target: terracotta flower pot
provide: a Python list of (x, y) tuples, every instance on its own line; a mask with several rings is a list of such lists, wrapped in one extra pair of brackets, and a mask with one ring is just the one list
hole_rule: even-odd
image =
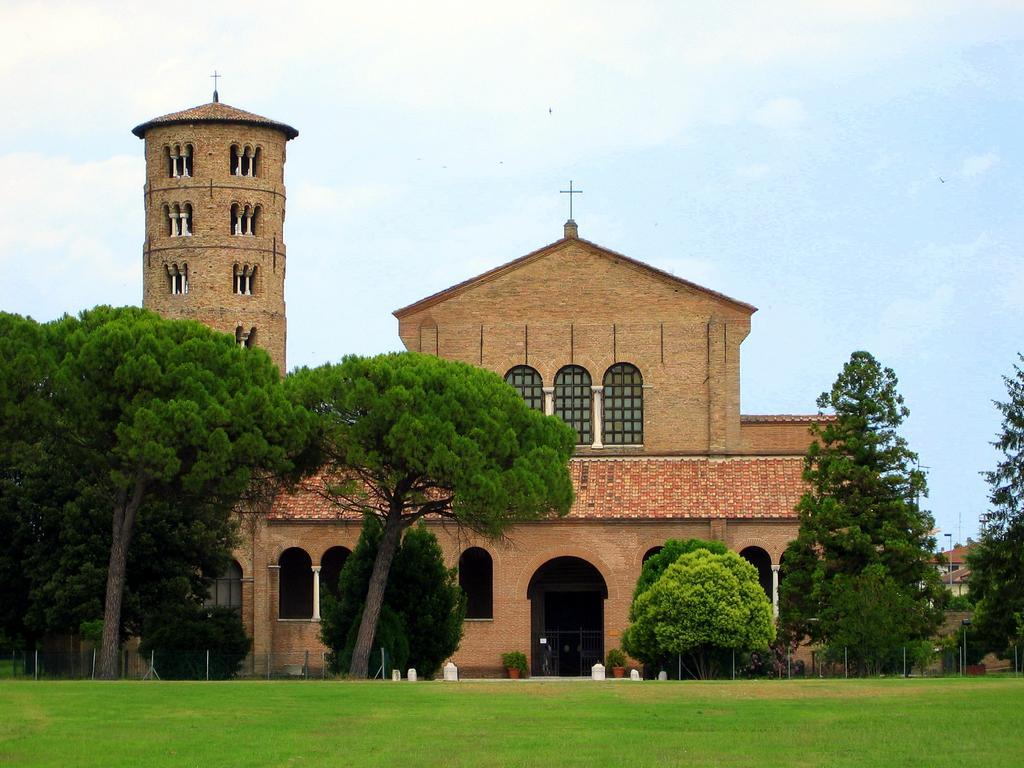
[(510, 679), (520, 679), (521, 673), (518, 668), (507, 668), (507, 672)]
[(620, 666), (612, 667), (613, 678), (624, 678), (625, 674), (625, 668)]

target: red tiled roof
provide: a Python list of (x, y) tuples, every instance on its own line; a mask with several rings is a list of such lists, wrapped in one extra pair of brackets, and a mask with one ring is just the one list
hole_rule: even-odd
[(836, 416), (829, 414), (815, 414), (811, 415), (799, 414), (772, 414), (768, 415), (740, 415), (741, 423), (816, 423), (831, 422), (836, 420)]
[(211, 102), (188, 109), (154, 118), (133, 128), (132, 133), (140, 138), (144, 138), (146, 131), (150, 128), (159, 125), (188, 124), (201, 122), (212, 123), (239, 123), (274, 128), (284, 133), (289, 140), (298, 136), (298, 131), (291, 126), (218, 102)]
[[(568, 517), (582, 519), (796, 518), (794, 508), (805, 488), (802, 478), (803, 458), (797, 457), (723, 458), (574, 458), (569, 465), (577, 497)], [(357, 515), (341, 512), (318, 494), (308, 489), (280, 496), (275, 502), (269, 517), (273, 519), (317, 520), (356, 519)]]
[(796, 518), (795, 506), (805, 489), (802, 479), (803, 459), (799, 457), (720, 458), (684, 458), (574, 459), (570, 465), (577, 496), (570, 517), (606, 519), (737, 518)]

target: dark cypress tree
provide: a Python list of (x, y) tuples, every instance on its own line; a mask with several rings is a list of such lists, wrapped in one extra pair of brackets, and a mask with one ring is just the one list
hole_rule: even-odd
[[(967, 558), (971, 572), (970, 591), (977, 604), (976, 631), (992, 650), (1000, 652), (1024, 640), (1024, 370), (1015, 364), (1013, 376), (1004, 377), (1009, 399), (994, 403), (1003, 416), (1001, 432), (993, 444), (1002, 455), (994, 470), (984, 474), (991, 488), (989, 497), (991, 508), (978, 544)], [(1023, 363), (1024, 356), (1017, 355)]]
[(831, 409), (835, 415), (811, 427), (816, 439), (807, 452), (803, 477), (810, 487), (798, 504), (800, 531), (784, 555), (780, 593), (780, 621), (784, 635), (794, 639), (810, 638), (813, 642), (844, 645), (860, 635), (865, 619), (864, 611), (852, 607), (863, 604), (866, 594), (901, 614), (871, 629), (877, 635), (870, 647), (849, 648), (850, 657), (865, 672), (902, 644), (932, 635), (942, 616), (938, 606), (945, 597), (931, 554), (934, 548), (933, 518), (919, 507), (919, 498), (927, 494), (924, 476), (917, 467), (917, 457), (897, 430), (910, 413), (897, 391), (897, 378), (891, 369), (882, 367), (869, 352), (854, 352), (829, 392), (822, 393), (817, 402), (820, 410)]

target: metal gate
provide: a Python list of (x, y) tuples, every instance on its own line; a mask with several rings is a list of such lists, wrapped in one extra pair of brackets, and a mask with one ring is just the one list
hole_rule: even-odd
[(541, 631), (535, 634), (533, 640), (533, 658), (540, 661), (534, 664), (536, 674), (542, 676), (588, 676), (593, 665), (603, 660), (603, 630), (585, 630), (581, 628), (577, 630), (563, 630)]

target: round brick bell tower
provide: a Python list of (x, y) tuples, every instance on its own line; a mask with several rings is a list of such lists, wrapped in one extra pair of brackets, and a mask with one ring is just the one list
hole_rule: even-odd
[(143, 274), (143, 306), (169, 318), (190, 318), (233, 336), (240, 345), (265, 349), (283, 374), (286, 369), (286, 317), (284, 295), (286, 252), (283, 237), (285, 210), (284, 168), (287, 142), (299, 133), (290, 126), (220, 103), (215, 90), (213, 102), (150, 120), (134, 128), (132, 133), (145, 140), (146, 174), (144, 197), (146, 216)]

